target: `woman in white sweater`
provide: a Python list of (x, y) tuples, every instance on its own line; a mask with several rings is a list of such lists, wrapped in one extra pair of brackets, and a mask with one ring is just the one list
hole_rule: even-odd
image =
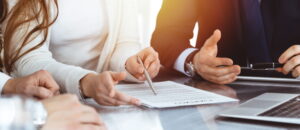
[(144, 69), (137, 61), (137, 56), (141, 57), (152, 78), (158, 74), (160, 66), (160, 62), (158, 58), (158, 54), (150, 47), (141, 50), (145, 45), (139, 42), (137, 23), (137, 12), (135, 0), (4, 0), (8, 5), (7, 12), (8, 18), (5, 20), (2, 28), (4, 32), (4, 55), (3, 59), (5, 70), (13, 75), (18, 77), (25, 76), (42, 69), (49, 71), (60, 86), (62, 91), (76, 94), (81, 98), (90, 97), (96, 100), (99, 104), (106, 105), (139, 104), (138, 100), (123, 94), (113, 88), (120, 81), (125, 79), (128, 81), (141, 81), (145, 80), (143, 73)]

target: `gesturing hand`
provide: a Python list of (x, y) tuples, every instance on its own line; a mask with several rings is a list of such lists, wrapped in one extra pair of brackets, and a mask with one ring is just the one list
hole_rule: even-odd
[(241, 70), (239, 65), (233, 65), (233, 61), (231, 59), (227, 58), (223, 58), (217, 57), (218, 49), (217, 43), (221, 38), (221, 32), (218, 30), (216, 30), (211, 37), (207, 39), (203, 46), (198, 53), (194, 56), (193, 60), (197, 73), (205, 79), (214, 83), (221, 84), (225, 84), (230, 83), (236, 80), (237, 76), (238, 75), (239, 75)]

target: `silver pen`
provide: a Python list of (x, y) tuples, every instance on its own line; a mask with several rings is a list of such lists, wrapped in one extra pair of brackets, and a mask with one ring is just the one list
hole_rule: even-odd
[(141, 65), (142, 63), (142, 65), (144, 69), (144, 74), (148, 83), (148, 85), (149, 85), (151, 89), (155, 96), (156, 94), (157, 96), (157, 93), (153, 86), (152, 80), (147, 70), (140, 57), (138, 55), (137, 57), (138, 61)]

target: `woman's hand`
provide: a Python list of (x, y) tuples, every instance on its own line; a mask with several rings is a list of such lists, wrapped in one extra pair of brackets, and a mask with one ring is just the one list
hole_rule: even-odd
[(51, 97), (59, 94), (59, 87), (58, 85), (52, 77), (47, 71), (41, 70), (31, 75), (21, 78), (17, 78), (8, 80), (3, 89), (3, 94), (21, 94), (23, 95), (36, 97), (40, 99), (43, 99)]
[(146, 48), (135, 55), (127, 59), (126, 64), (126, 70), (136, 78), (142, 81), (143, 81), (146, 79), (144, 75), (144, 69), (142, 65), (142, 64), (139, 63), (137, 58), (140, 57), (147, 70), (152, 78), (156, 77), (159, 71), (160, 67), (160, 62), (158, 54), (152, 47), (147, 47), (149, 48)]
[(78, 99), (75, 95), (66, 94), (66, 95), (57, 96), (46, 100), (43, 100), (42, 102), (47, 111), (48, 115), (46, 123), (43, 127), (42, 130), (51, 130), (55, 129), (68, 130), (100, 130), (104, 130), (106, 129), (104, 124), (96, 110), (90, 107), (81, 104)]
[(83, 93), (85, 96), (93, 98), (96, 102), (102, 105), (112, 106), (125, 105), (129, 104), (134, 105), (139, 105), (139, 100), (124, 94), (116, 90), (114, 86), (120, 81), (125, 79), (126, 75), (126, 73), (122, 72), (123, 73), (108, 72), (104, 72), (100, 74), (90, 74), (86, 75), (82, 80), (81, 78), (81, 89)]
[(284, 64), (283, 68), (279, 68), (278, 71), (281, 72), (286, 75), (290, 73), (291, 73), (293, 77), (299, 77), (300, 75), (300, 45), (294, 45), (288, 49), (281, 55), (279, 59), (279, 63)]

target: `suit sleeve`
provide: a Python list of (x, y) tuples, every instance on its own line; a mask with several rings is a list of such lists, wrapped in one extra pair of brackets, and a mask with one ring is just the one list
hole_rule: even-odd
[(174, 64), (176, 60), (183, 51), (188, 48), (193, 48), (190, 44), (190, 40), (193, 36), (193, 30), (197, 21), (198, 14), (197, 5), (197, 0), (164, 0), (162, 7), (158, 15), (157, 20), (156, 27), (151, 40), (151, 44), (156, 51), (158, 51), (162, 65), (168, 68), (173, 68)]

